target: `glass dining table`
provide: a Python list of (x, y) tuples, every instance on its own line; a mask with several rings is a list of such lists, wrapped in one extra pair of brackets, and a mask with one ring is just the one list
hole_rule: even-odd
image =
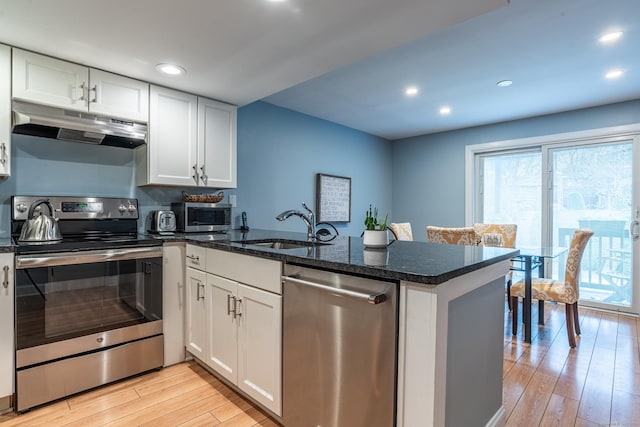
[[(524, 271), (525, 280), (525, 293), (522, 312), (524, 328), (524, 341), (531, 344), (532, 326), (532, 311), (531, 307), (532, 301), (532, 273), (534, 269), (538, 268), (538, 277), (542, 278), (545, 277), (545, 260), (556, 258), (567, 252), (568, 248), (556, 247), (527, 247), (523, 248), (519, 248), (520, 254), (513, 258), (513, 264), (512, 271)], [(544, 325), (544, 301), (538, 300), (538, 325)], [(512, 326), (513, 335), (517, 335), (517, 325), (515, 322)]]

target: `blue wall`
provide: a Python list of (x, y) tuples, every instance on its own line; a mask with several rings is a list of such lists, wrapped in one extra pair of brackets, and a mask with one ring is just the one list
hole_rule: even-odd
[[(322, 173), (352, 177), (352, 222), (339, 227), (342, 234), (358, 235), (362, 232), (364, 212), (370, 203), (379, 207), (381, 212), (389, 212), (391, 220), (398, 222), (411, 221), (416, 240), (426, 240), (424, 228), (427, 224), (456, 226), (464, 224), (464, 157), (466, 145), (636, 123), (640, 123), (640, 100), (612, 105), (399, 140), (392, 142), (339, 125), (258, 101), (238, 110), (238, 184), (235, 217), (236, 227), (240, 211), (247, 211), (250, 227), (296, 231), (305, 231), (300, 219), (292, 218), (280, 224), (274, 217), (283, 210), (300, 209), (302, 200), (315, 207), (315, 173)], [(171, 202), (180, 200), (182, 188), (150, 187), (136, 187), (133, 150), (96, 146), (18, 135), (12, 135), (12, 176), (0, 182), (0, 237), (8, 237), (10, 217), (9, 200), (12, 194), (96, 195), (118, 197), (137, 197), (140, 202), (142, 219), (150, 209), (168, 208)]]
[(640, 100), (639, 100), (502, 123), (398, 140), (393, 142), (393, 194), (392, 203), (394, 211), (394, 218), (399, 221), (408, 221), (412, 223), (414, 239), (426, 241), (425, 225), (454, 226), (463, 226), (465, 219), (464, 193), (465, 155), (465, 147), (469, 145), (506, 140), (640, 123)]
[[(238, 190), (225, 190), (227, 195), (236, 193), (235, 226), (239, 226), (238, 219), (241, 211), (247, 211), (251, 227), (297, 231), (305, 231), (304, 224), (295, 216), (282, 223), (275, 220), (276, 214), (288, 209), (301, 209), (300, 203), (305, 200), (315, 211), (315, 173), (322, 173), (352, 177), (352, 220), (350, 224), (338, 225), (341, 234), (359, 235), (363, 228), (364, 212), (370, 202), (380, 208), (381, 212), (391, 212), (391, 145), (388, 141), (342, 126), (258, 101), (238, 110)], [(136, 187), (134, 150), (69, 142), (14, 134), (12, 138), (12, 176), (0, 182), (0, 237), (7, 237), (10, 232), (10, 197), (15, 194), (28, 195), (91, 195), (113, 197), (135, 197), (139, 199), (141, 219), (139, 231), (144, 231), (144, 220), (151, 209), (170, 208), (170, 202), (181, 201), (181, 191), (203, 191), (190, 188), (174, 188), (153, 186)]]
[(0, 237), (7, 237), (10, 233), (10, 197), (15, 194), (24, 195), (74, 195), (133, 198), (139, 198), (140, 214), (142, 219), (139, 223), (140, 232), (144, 229), (144, 220), (150, 209), (169, 208), (170, 203), (181, 199), (181, 189), (157, 187), (136, 187), (135, 182), (134, 150), (104, 146), (97, 146), (22, 135), (12, 134), (11, 177), (0, 181)]
[(341, 234), (360, 235), (363, 229), (364, 214), (370, 203), (379, 208), (380, 212), (391, 212), (391, 186), (392, 176), (391, 143), (384, 139), (316, 118), (262, 102), (257, 102), (238, 109), (238, 181), (236, 218), (243, 211), (247, 212), (250, 227), (294, 231), (305, 231), (305, 226), (299, 218), (292, 217), (284, 222), (275, 221), (275, 216), (286, 209), (300, 209), (303, 201), (315, 210), (315, 177), (317, 173), (350, 177), (352, 186), (351, 223), (337, 226)]

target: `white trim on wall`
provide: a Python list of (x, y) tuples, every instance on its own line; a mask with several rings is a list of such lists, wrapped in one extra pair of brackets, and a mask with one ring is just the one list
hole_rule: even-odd
[(561, 144), (580, 141), (584, 142), (592, 139), (611, 138), (611, 140), (620, 139), (626, 139), (640, 134), (640, 123), (635, 124), (618, 126), (539, 136), (508, 140), (497, 141), (486, 143), (465, 146), (465, 223), (468, 227), (473, 224), (474, 220), (475, 207), (474, 200), (474, 192), (475, 156), (479, 153), (485, 153), (546, 145)]

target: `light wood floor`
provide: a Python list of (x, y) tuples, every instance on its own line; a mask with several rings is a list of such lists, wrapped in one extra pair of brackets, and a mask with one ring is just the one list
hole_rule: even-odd
[[(582, 334), (575, 349), (569, 348), (564, 327), (564, 306), (546, 304), (546, 326), (534, 328), (532, 345), (524, 344), (520, 337), (512, 337), (510, 314), (505, 310), (504, 383), (503, 401), (509, 426), (640, 426), (640, 321), (635, 318), (580, 308)], [(0, 427), (19, 426), (174, 426), (276, 427), (276, 423), (194, 363), (188, 362), (104, 387), (35, 409), (19, 416), (13, 414), (0, 416)], [(534, 306), (533, 318), (537, 320), (537, 312)]]

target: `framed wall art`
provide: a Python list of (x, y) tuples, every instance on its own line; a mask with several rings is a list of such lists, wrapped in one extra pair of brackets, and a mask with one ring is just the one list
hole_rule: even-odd
[(351, 178), (318, 173), (316, 176), (316, 213), (318, 222), (325, 222), (346, 223), (350, 222), (351, 206)]

